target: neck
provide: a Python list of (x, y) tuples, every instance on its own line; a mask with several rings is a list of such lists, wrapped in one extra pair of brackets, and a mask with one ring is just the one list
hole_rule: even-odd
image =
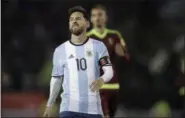
[(105, 30), (105, 26), (101, 26), (103, 27), (94, 27), (95, 31), (101, 34), (103, 34)]
[(78, 36), (72, 34), (71, 38), (71, 42), (75, 44), (80, 44), (84, 43), (87, 38), (86, 33), (87, 32), (84, 32)]

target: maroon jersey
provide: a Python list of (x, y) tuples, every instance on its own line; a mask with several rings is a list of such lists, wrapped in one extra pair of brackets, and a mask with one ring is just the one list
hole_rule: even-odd
[(118, 83), (117, 75), (115, 69), (114, 64), (115, 66), (115, 60), (116, 62), (115, 58), (116, 56), (115, 49), (115, 45), (118, 43), (123, 44), (123, 42), (121, 36), (119, 32), (115, 30), (105, 29), (104, 33), (102, 34), (101, 34), (97, 32), (93, 29), (91, 30), (87, 33), (87, 37), (88, 36), (97, 40), (103, 41), (107, 48), (110, 56), (110, 59), (113, 65), (114, 72), (114, 76), (109, 83)]

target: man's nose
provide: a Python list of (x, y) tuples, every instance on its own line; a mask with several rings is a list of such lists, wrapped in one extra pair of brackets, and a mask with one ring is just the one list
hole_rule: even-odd
[(76, 20), (75, 22), (74, 20), (73, 24), (77, 24)]

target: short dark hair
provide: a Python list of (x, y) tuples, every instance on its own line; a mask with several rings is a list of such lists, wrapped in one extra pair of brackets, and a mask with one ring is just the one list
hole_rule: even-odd
[(72, 13), (77, 12), (81, 12), (86, 20), (90, 19), (89, 18), (87, 11), (82, 7), (80, 6), (77, 6), (73, 7), (68, 10), (69, 15), (70, 17)]
[(92, 9), (100, 9), (105, 11), (106, 13), (107, 11), (106, 7), (100, 4), (98, 4), (94, 6), (93, 5)]

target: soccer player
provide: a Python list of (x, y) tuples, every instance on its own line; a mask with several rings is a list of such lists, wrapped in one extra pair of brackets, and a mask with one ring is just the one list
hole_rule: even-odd
[[(71, 39), (62, 44), (55, 49), (53, 60), (53, 65), (52, 76), (50, 86), (50, 93), (45, 112), (43, 117), (51, 117), (51, 113), (52, 107), (59, 92), (61, 85), (63, 88), (63, 92), (61, 95), (62, 101), (60, 107), (60, 112), (59, 116), (62, 118), (102, 118), (103, 114), (101, 105), (101, 101), (99, 93), (99, 90), (105, 82), (108, 82), (113, 76), (113, 70), (109, 59), (109, 55), (107, 49), (103, 43), (99, 41), (92, 38), (88, 38), (86, 35), (86, 31), (89, 26), (88, 16), (86, 10), (81, 7), (77, 6), (69, 9), (69, 28), (71, 32)], [(101, 77), (99, 71), (101, 67), (105, 73)]]
[[(87, 34), (87, 36), (103, 41), (106, 46), (108, 50), (110, 55), (110, 59), (114, 66), (116, 63), (116, 58), (119, 56), (124, 56), (125, 52), (124, 54), (125, 43), (122, 37), (118, 31), (109, 29), (107, 28), (106, 27), (107, 19), (108, 21), (107, 11), (105, 7), (101, 5), (97, 5), (93, 7), (91, 11), (91, 21), (93, 25), (93, 29), (90, 30)], [(118, 97), (119, 83), (117, 77), (116, 70), (115, 72), (115, 68), (113, 65), (114, 72), (114, 76), (109, 83), (103, 85), (100, 92), (102, 101), (102, 104), (104, 115), (108, 117), (114, 117), (114, 116), (116, 109), (116, 102)]]

